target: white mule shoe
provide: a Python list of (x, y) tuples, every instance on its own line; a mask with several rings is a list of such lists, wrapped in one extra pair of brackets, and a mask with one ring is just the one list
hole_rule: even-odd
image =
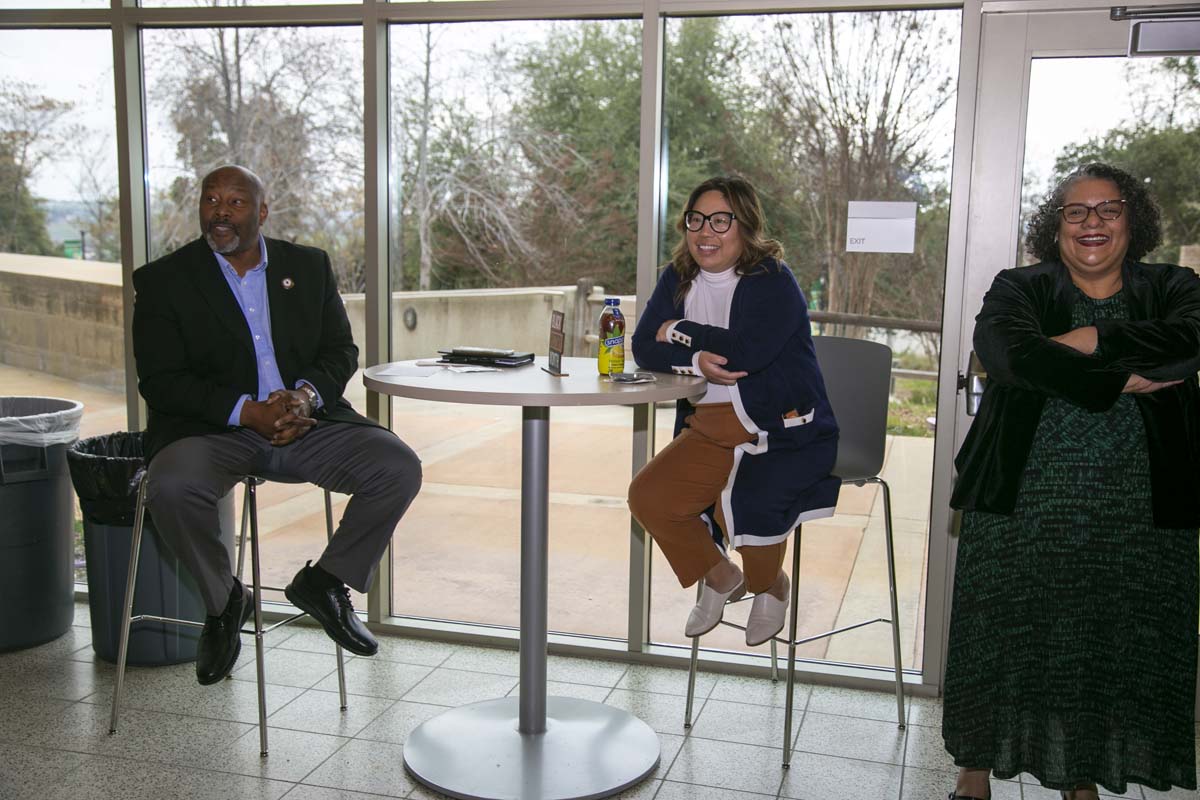
[(710, 631), (722, 620), (725, 603), (738, 600), (745, 595), (745, 581), (740, 578), (738, 584), (728, 592), (722, 593), (711, 588), (705, 582), (699, 600), (690, 613), (685, 629), (685, 637), (697, 637)]
[(786, 601), (780, 600), (768, 592), (762, 592), (754, 596), (746, 627), (746, 645), (751, 646), (756, 646), (768, 641), (777, 635), (783, 629), (788, 605)]

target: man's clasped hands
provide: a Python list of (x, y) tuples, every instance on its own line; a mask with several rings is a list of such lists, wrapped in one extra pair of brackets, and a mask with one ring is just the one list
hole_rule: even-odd
[(249, 428), (270, 441), (275, 446), (287, 445), (306, 434), (318, 422), (313, 417), (313, 403), (308, 393), (298, 389), (280, 389), (272, 392), (265, 401), (246, 400), (241, 410), (240, 423)]

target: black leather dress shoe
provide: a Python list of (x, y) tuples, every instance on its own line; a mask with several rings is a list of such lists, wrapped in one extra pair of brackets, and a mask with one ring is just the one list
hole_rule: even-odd
[(347, 587), (339, 582), (332, 585), (310, 565), (306, 564), (296, 575), (284, 591), (288, 600), (298, 608), (307, 613), (321, 624), (328, 636), (347, 650), (357, 655), (372, 656), (378, 651), (378, 642), (355, 614)]
[(990, 800), (990, 798), (978, 798), (971, 796), (959, 794), (952, 791), (948, 796), (947, 800)]
[(220, 615), (207, 617), (198, 644), (196, 666), (197, 679), (201, 685), (209, 685), (219, 682), (230, 673), (238, 658), (241, 648), (240, 631), (254, 608), (252, 592), (235, 578), (233, 590), (225, 608)]

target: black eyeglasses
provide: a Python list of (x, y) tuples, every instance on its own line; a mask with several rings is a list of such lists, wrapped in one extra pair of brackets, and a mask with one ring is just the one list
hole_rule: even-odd
[(1101, 220), (1115, 220), (1121, 216), (1125, 202), (1123, 198), (1115, 200), (1107, 200), (1092, 206), (1080, 203), (1067, 204), (1056, 209), (1064, 221), (1071, 224), (1082, 224), (1093, 210)]
[(716, 212), (706, 215), (696, 211), (688, 211), (684, 217), (684, 224), (687, 230), (694, 232), (701, 231), (706, 220), (714, 233), (723, 233), (728, 231), (736, 217), (731, 212)]

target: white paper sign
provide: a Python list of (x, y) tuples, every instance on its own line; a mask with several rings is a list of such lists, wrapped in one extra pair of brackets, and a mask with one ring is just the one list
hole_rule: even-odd
[(916, 202), (849, 201), (848, 209), (846, 252), (913, 253), (915, 244)]

